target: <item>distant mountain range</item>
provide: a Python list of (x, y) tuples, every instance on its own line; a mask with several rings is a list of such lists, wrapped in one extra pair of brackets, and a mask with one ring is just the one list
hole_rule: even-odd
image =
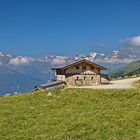
[(140, 74), (140, 60), (139, 60), (135, 62), (133, 62), (123, 67), (117, 69), (111, 72), (110, 73), (111, 76), (115, 78), (116, 77), (118, 77), (127, 76), (125, 75), (130, 76), (137, 74)]
[(46, 82), (53, 77), (53, 74), (50, 69), (51, 67), (65, 64), (75, 60), (85, 58), (91, 61), (102, 65), (108, 68), (109, 72), (110, 71), (125, 65), (131, 62), (133, 62), (139, 59), (139, 55), (134, 54), (132, 51), (119, 50), (115, 50), (109, 53), (102, 53), (92, 52), (85, 54), (79, 54), (75, 56), (71, 57), (67, 56), (49, 55), (43, 56), (38, 58), (26, 56), (15, 56), (11, 54), (0, 52), (0, 94), (19, 92), (25, 92), (29, 91), (35, 86)]

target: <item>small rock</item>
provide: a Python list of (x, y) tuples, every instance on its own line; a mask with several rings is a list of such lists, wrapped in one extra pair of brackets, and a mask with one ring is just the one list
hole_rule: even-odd
[(47, 96), (52, 96), (52, 93), (50, 91)]
[(10, 96), (12, 94), (5, 94), (5, 96)]

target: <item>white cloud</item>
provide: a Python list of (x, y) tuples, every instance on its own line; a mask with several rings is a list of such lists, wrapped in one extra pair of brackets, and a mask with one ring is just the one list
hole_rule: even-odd
[(17, 65), (24, 64), (29, 64), (31, 62), (35, 61), (35, 59), (31, 57), (25, 57), (19, 56), (21, 57), (15, 57), (11, 59), (10, 58), (9, 64)]
[(52, 58), (51, 64), (64, 64), (66, 61), (64, 59), (54, 58), (53, 60)]
[(120, 40), (121, 43), (127, 43), (129, 45), (133, 46), (140, 47), (140, 35), (138, 36), (131, 37), (127, 37), (125, 38)]
[(60, 65), (66, 63), (67, 57), (63, 56), (56, 56), (52, 58), (51, 59), (50, 61), (51, 63), (52, 64)]
[(119, 63), (117, 64), (122, 63), (130, 63), (138, 60), (140, 59), (134, 59), (126, 58), (122, 59), (116, 58), (118, 59), (96, 59), (95, 62), (100, 63), (105, 63), (116, 64)]

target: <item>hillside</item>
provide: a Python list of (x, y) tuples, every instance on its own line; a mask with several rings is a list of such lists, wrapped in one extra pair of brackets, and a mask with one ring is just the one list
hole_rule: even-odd
[(52, 90), (53, 96), (47, 96), (47, 92), (39, 92), (7, 96), (1, 96), (0, 99), (0, 139), (3, 140), (9, 140), (7, 139), (18, 140), (20, 139), (25, 140), (29, 139), (32, 140), (69, 140), (79, 140), (108, 139), (128, 139), (138, 140), (140, 136), (140, 125), (139, 121), (140, 115), (139, 111), (140, 109), (140, 90), (103, 90), (81, 89), (67, 89), (65, 90)]
[(135, 62), (133, 62), (129, 64), (124, 67), (117, 69), (111, 72), (110, 73), (111, 76), (114, 77), (118, 77), (127, 75), (131, 75), (130, 76), (134, 74), (140, 74), (140, 60), (139, 60)]
[(137, 69), (132, 71), (126, 74), (128, 75), (128, 76), (140, 74), (140, 68)]

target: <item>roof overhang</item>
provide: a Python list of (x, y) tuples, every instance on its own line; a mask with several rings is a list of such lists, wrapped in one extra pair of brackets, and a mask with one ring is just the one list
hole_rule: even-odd
[(79, 64), (83, 62), (87, 63), (93, 66), (95, 66), (101, 70), (106, 70), (108, 69), (104, 67), (90, 61), (85, 59), (81, 59), (83, 60), (76, 61), (70, 64), (64, 65), (66, 66), (58, 67), (51, 68), (51, 70), (57, 70), (62, 69), (66, 69), (72, 66)]

